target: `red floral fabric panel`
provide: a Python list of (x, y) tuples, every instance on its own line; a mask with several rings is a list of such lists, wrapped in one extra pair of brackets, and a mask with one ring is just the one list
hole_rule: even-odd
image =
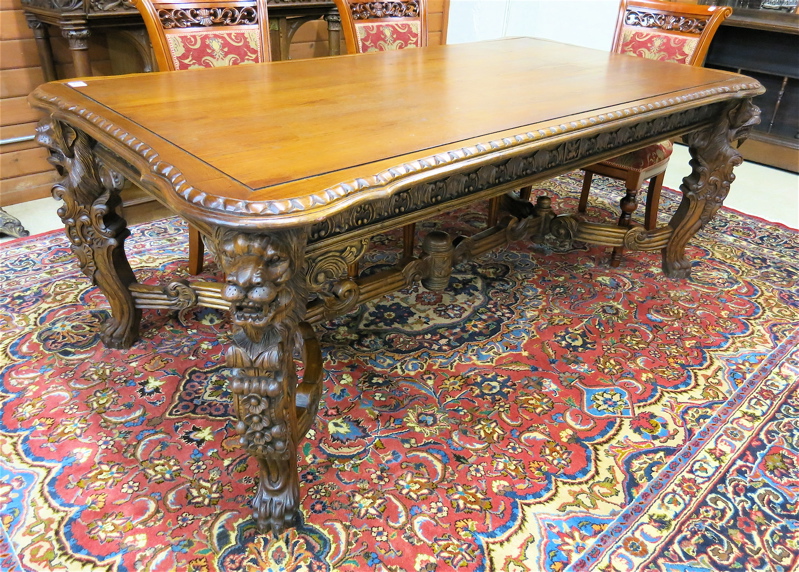
[(355, 23), (356, 37), (360, 52), (367, 52), (397, 50), (412, 47), (421, 47), (421, 21), (406, 21), (401, 23), (397, 22), (379, 22)]
[(680, 63), (686, 63), (695, 50), (698, 43), (698, 38), (658, 32), (642, 31), (637, 28), (625, 28), (622, 33), (622, 40), (620, 53), (656, 60)]
[(239, 29), (235, 31), (218, 29), (187, 32), (175, 32), (167, 34), (167, 41), (174, 65), (176, 70), (229, 66), (250, 63), (260, 63), (261, 57), (260, 35), (257, 28), (243, 30)]
[(630, 152), (610, 160), (601, 163), (604, 164), (629, 170), (641, 171), (668, 159), (672, 153), (673, 149), (673, 143), (668, 140), (659, 143), (650, 145), (632, 152)]

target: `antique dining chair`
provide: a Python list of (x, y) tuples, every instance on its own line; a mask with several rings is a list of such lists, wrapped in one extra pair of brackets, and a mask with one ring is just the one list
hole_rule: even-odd
[[(718, 27), (732, 12), (732, 8), (652, 0), (622, 0), (619, 11), (612, 51), (617, 53), (657, 60), (697, 66), (703, 65), (711, 41)], [(637, 194), (643, 182), (649, 180), (644, 218), (644, 225), (647, 230), (655, 229), (657, 222), (657, 213), (662, 185), (667, 165), (673, 149), (672, 141), (666, 140), (587, 167), (577, 212), (585, 213), (593, 175), (597, 174), (625, 181), (626, 193), (620, 202), (621, 211), (618, 226), (630, 226), (637, 206)], [(622, 247), (615, 247), (610, 260), (611, 266), (618, 266), (621, 259)]]
[[(131, 0), (142, 15), (160, 71), (170, 71), (236, 65), (271, 61), (266, 0), (239, 0), (172, 2), (160, 0)], [(189, 273), (198, 274), (202, 271), (204, 248), (199, 230), (189, 226)]]
[(427, 0), (395, 0), (380, 2), (353, 0), (335, 0), (341, 19), (347, 50), (349, 54), (402, 49), (412, 47), (425, 47), (428, 42), (427, 19)]
[[(350, 0), (335, 0), (341, 19), (342, 28), (348, 53), (352, 54), (403, 49), (417, 47), (424, 47), (428, 45), (427, 15), (427, 0), (396, 0), (381, 2)], [(415, 224), (410, 224), (403, 227), (403, 258), (409, 258), (414, 254)], [(357, 274), (357, 268), (353, 268), (350, 273)]]

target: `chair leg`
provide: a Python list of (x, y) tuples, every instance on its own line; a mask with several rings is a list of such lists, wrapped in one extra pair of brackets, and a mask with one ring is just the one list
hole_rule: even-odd
[(519, 196), (522, 201), (529, 201), (532, 193), (532, 186), (526, 186), (519, 189)]
[(657, 226), (657, 221), (658, 209), (663, 181), (665, 176), (665, 170), (659, 174), (651, 178), (648, 189), (645, 210), (644, 225), (647, 230), (654, 230)]
[(488, 201), (487, 228), (492, 228), (498, 223), (501, 200), (501, 197), (494, 197)]
[(403, 226), (403, 259), (408, 259), (413, 257), (415, 246), (415, 223), (411, 223)]
[[(638, 187), (634, 187), (629, 181), (626, 186), (626, 195), (620, 200), (621, 215), (619, 219), (618, 225), (622, 227), (631, 227), (631, 218), (637, 207), (637, 201)], [(614, 247), (610, 259), (610, 265), (617, 268), (620, 264), (623, 250), (623, 247)]]
[(204, 245), (199, 231), (190, 225), (188, 229), (189, 237), (189, 249), (188, 270), (191, 275), (197, 275), (201, 273), (203, 268)]
[(577, 209), (579, 213), (585, 213), (587, 208), (587, 203), (593, 177), (594, 173), (585, 170), (584, 174), (584, 178), (581, 195)]

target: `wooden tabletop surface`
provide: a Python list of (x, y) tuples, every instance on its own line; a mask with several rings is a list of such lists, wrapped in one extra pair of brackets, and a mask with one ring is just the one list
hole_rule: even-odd
[(103, 118), (158, 153), (160, 160), (175, 167), (194, 189), (240, 203), (282, 201), (303, 196), (416, 159), (522, 133), (528, 134), (581, 121), (603, 121), (606, 114), (630, 114), (630, 110), (677, 105), (702, 93), (734, 89), (740, 97), (749, 96), (759, 88), (754, 80), (728, 73), (669, 63), (656, 62), (530, 38), (511, 39), (359, 55), (186, 71), (85, 79), (86, 86), (67, 87), (75, 81), (46, 85), (32, 96), (30, 101), (60, 99)]

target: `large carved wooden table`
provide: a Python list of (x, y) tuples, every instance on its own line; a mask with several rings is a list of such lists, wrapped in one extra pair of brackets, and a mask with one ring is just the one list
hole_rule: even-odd
[[(750, 99), (764, 90), (757, 82), (744, 76), (617, 55), (525, 38), (322, 59), (85, 80), (85, 84), (49, 83), (33, 92), (30, 104), (46, 113), (36, 136), (64, 178), (53, 190), (64, 203), (59, 212), (82, 270), (104, 292), (113, 313), (103, 327), (102, 338), (107, 347), (124, 349), (136, 342), (142, 308), (181, 308), (195, 304), (230, 310), (233, 344), (226, 354), (242, 446), (260, 463), (260, 481), (253, 505), (259, 528), (278, 532), (298, 522), (297, 446), (313, 421), (321, 394), (321, 355), (310, 323), (353, 309), (355, 305), (421, 279), (428, 288), (445, 288), (452, 264), (513, 240), (551, 231), (561, 237), (610, 246), (662, 251), (664, 273), (677, 279), (689, 276), (691, 265), (685, 254), (686, 245), (723, 203), (740, 157), (733, 147), (760, 118)], [(556, 216), (547, 197), (532, 205), (509, 191), (665, 138), (684, 135), (690, 147), (692, 172), (684, 181), (682, 202), (669, 224), (653, 230), (583, 222), (567, 214)], [(123, 176), (135, 182), (202, 231), (227, 280), (223, 283), (173, 281), (163, 286), (138, 284), (122, 246), (129, 232), (116, 210)], [(421, 256), (406, 256), (398, 267), (364, 278), (352, 271), (374, 234), (432, 217), (437, 212), (488, 199), (492, 226), (478, 235), (453, 241), (442, 231), (425, 237)], [(297, 380), (295, 354), (304, 361), (303, 379)]]

